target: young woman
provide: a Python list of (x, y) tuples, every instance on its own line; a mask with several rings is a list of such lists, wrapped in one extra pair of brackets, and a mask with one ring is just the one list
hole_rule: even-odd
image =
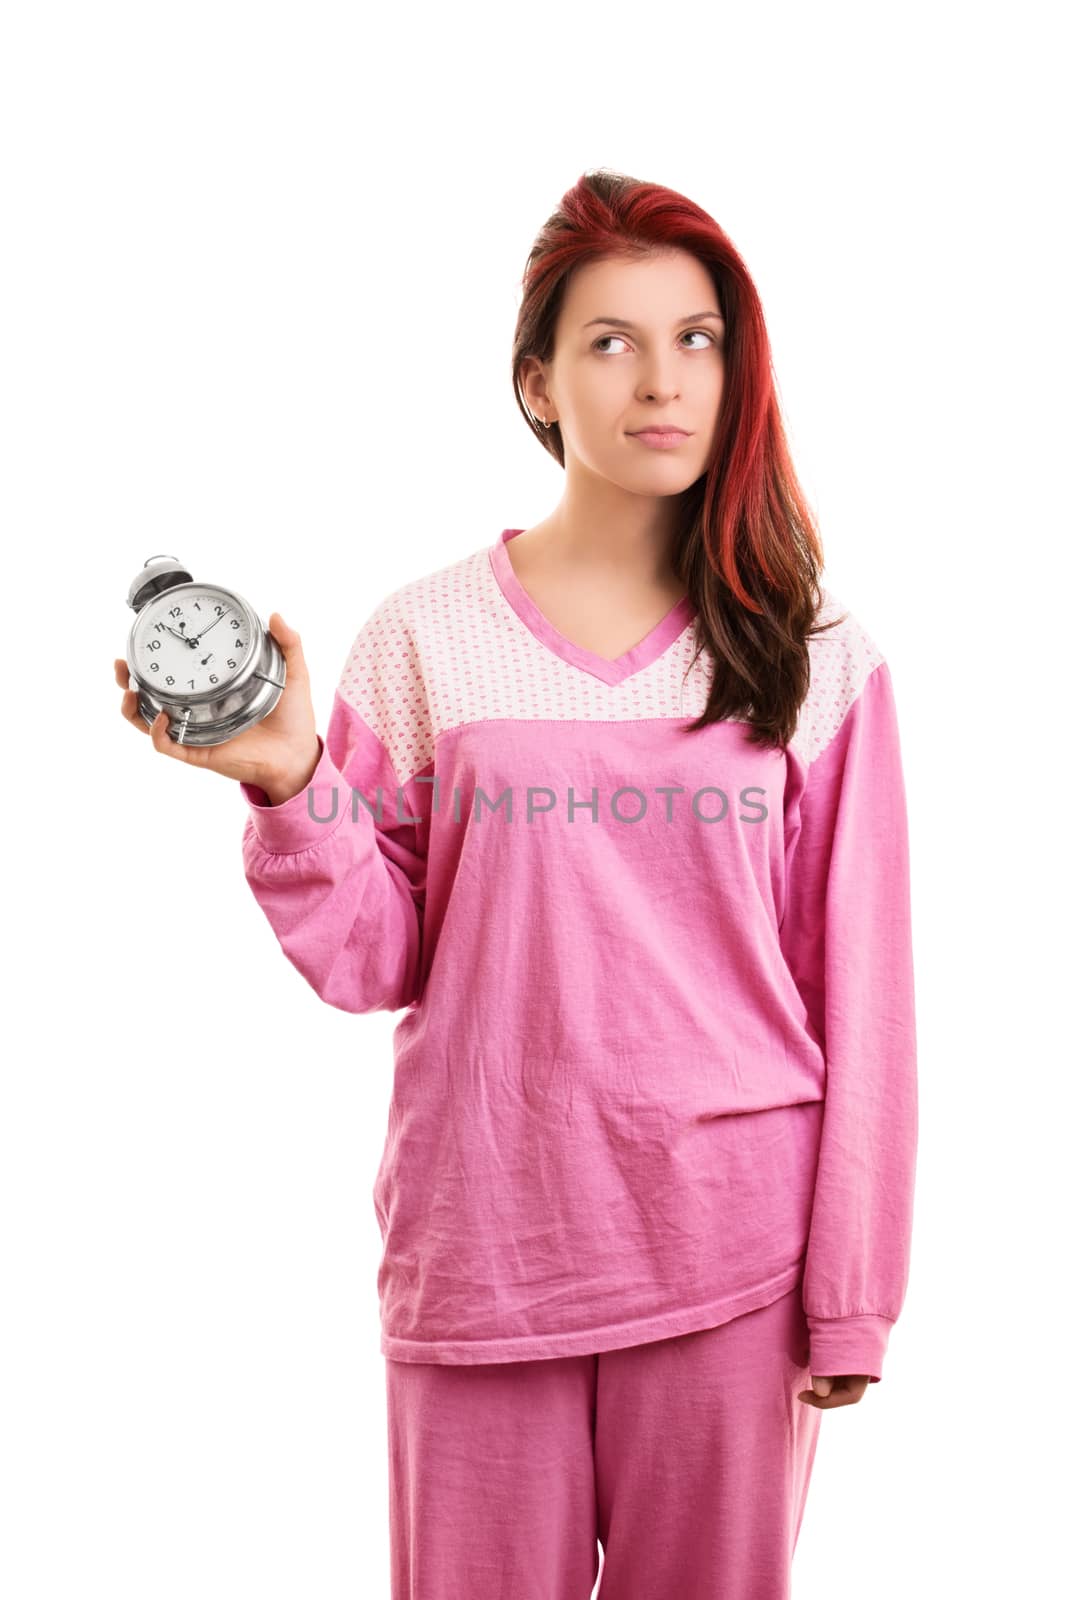
[(374, 1199), (384, 1246), (379, 1276), (388, 1403), (393, 1599), (588, 1600), (604, 1545), (600, 1600), (779, 1600), (786, 1595), (823, 1409), (855, 1403), (877, 1381), (907, 1281), (918, 1130), (905, 795), (889, 665), (859, 621), (820, 588), (821, 543), (787, 455), (759, 298), (739, 255), (707, 212), (671, 190), (598, 171), (581, 178), (543, 229), (528, 260), (513, 353), (514, 390), (527, 423), (566, 472), (560, 503), (536, 528), (515, 529), (386, 596), (359, 631), (340, 677), (325, 738), (318, 736), (299, 636), (275, 612), (269, 624), (287, 656), (287, 692), (261, 725), (212, 750), (174, 746), (161, 719), (150, 733), (157, 750), (241, 780), (246, 878), (287, 956), (326, 1003), (347, 1011), (399, 1010), (392, 1105)]

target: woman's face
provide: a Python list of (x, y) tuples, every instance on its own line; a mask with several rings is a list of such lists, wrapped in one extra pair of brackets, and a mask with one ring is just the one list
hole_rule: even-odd
[[(530, 410), (560, 423), (568, 470), (574, 463), (636, 494), (669, 495), (684, 492), (708, 467), (724, 382), (723, 319), (713, 280), (703, 263), (687, 252), (676, 250), (642, 261), (604, 260), (582, 266), (569, 281), (558, 323), (553, 361), (537, 364), (545, 380), (528, 391)], [(671, 424), (689, 431), (689, 437), (671, 448), (651, 448), (635, 436), (640, 429)]]

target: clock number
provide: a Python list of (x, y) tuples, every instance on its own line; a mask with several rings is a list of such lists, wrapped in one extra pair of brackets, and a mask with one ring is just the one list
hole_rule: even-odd
[(209, 676), (209, 682), (212, 684), (217, 684), (219, 680), (218, 679), (217, 675), (211, 674)]
[(146, 644), (146, 649), (150, 651), (157, 651), (161, 646), (161, 641), (158, 639), (148, 640)]
[(154, 661), (150, 663), (150, 670), (159, 672), (159, 664)]
[(240, 619), (236, 618), (231, 618), (231, 627), (237, 630), (240, 626)]
[(172, 675), (167, 675), (165, 680), (168, 685), (173, 685), (175, 681)]
[(180, 605), (176, 605), (170, 609), (168, 614), (174, 617), (182, 616), (182, 609)]
[(235, 669), (237, 665), (236, 660), (232, 658), (227, 658), (227, 666), (232, 669)]

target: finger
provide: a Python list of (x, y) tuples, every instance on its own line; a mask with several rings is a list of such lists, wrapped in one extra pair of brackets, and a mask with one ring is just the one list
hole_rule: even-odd
[(870, 1380), (866, 1375), (849, 1374), (832, 1376), (824, 1375), (813, 1375), (812, 1382), (813, 1390), (824, 1397), (836, 1389), (862, 1393)]
[(846, 1390), (835, 1390), (833, 1394), (822, 1402), (823, 1409), (833, 1409), (856, 1404), (860, 1398), (859, 1394)]
[(139, 711), (139, 694), (133, 690), (127, 690), (122, 699), (121, 708), (123, 716), (135, 726), (142, 734), (149, 735), (150, 729)]
[(147, 730), (150, 734), (153, 744), (160, 753), (184, 761), (189, 760), (189, 753), (186, 748), (171, 738), (168, 731), (169, 719), (166, 710), (161, 710)]
[(842, 1403), (840, 1397), (836, 1394), (826, 1397), (819, 1396), (809, 1389), (798, 1394), (797, 1399), (815, 1409), (822, 1410), (833, 1409)]
[(113, 663), (116, 682), (125, 690), (121, 703), (122, 715), (143, 734), (149, 734), (149, 728), (140, 713), (138, 692), (130, 688), (130, 676), (128, 664), (123, 658), (115, 658)]
[(858, 1392), (849, 1388), (836, 1389), (828, 1396), (817, 1395), (812, 1389), (802, 1391), (795, 1397), (800, 1401), (817, 1409), (823, 1410), (834, 1409), (844, 1405), (851, 1405), (857, 1403), (862, 1396), (862, 1391)]

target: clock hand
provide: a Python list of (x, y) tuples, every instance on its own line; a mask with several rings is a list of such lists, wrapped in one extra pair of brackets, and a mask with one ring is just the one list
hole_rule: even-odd
[(229, 608), (220, 614), (214, 621), (210, 623), (196, 636), (195, 642), (198, 646), (200, 641), (206, 633), (208, 631), (229, 614)]

